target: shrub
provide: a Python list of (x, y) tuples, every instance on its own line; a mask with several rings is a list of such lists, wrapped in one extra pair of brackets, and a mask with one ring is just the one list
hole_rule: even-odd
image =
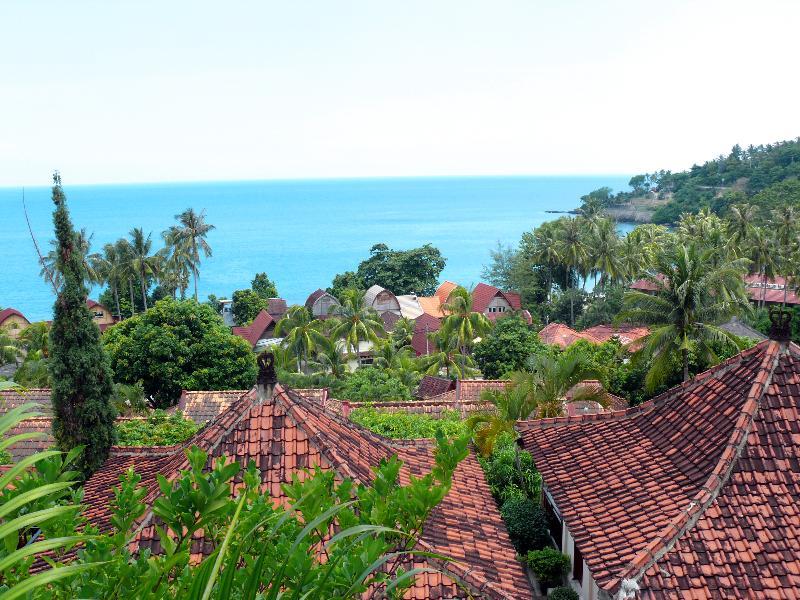
[(403, 400), (412, 400), (410, 389), (398, 378), (381, 369), (370, 367), (364, 367), (357, 370), (347, 378), (340, 391), (341, 398), (358, 401)]
[(580, 600), (578, 593), (570, 587), (561, 586), (554, 589), (548, 594), (548, 600)]
[(473, 356), (484, 377), (489, 378), (499, 378), (511, 371), (520, 370), (524, 367), (526, 359), (533, 353), (542, 351), (543, 347), (535, 330), (527, 325), (523, 319), (517, 316), (511, 316), (498, 320), (491, 332), (475, 345)]
[(350, 420), (374, 432), (389, 438), (402, 439), (410, 439), (433, 438), (439, 429), (447, 438), (462, 435), (465, 431), (464, 424), (460, 417), (458, 411), (443, 411), (442, 416), (438, 419), (426, 414), (416, 414), (405, 412), (386, 412), (371, 407), (353, 410), (350, 414)]
[(513, 496), (524, 496), (538, 501), (541, 488), (541, 475), (536, 471), (530, 452), (519, 450), (519, 471), (516, 464), (516, 442), (513, 436), (509, 434), (503, 434), (497, 438), (492, 454), (487, 458), (479, 457), (488, 484), (495, 498), (501, 503)]
[(251, 289), (235, 290), (232, 295), (232, 315), (237, 326), (245, 326), (250, 324), (262, 310), (268, 310), (269, 306), (269, 300), (262, 297), (256, 292)]
[(533, 550), (528, 552), (526, 558), (527, 563), (541, 584), (548, 586), (559, 585), (562, 581), (564, 575), (568, 572), (571, 562), (570, 557), (551, 547), (546, 547), (539, 550)]
[(198, 428), (194, 421), (184, 418), (180, 411), (168, 416), (163, 410), (157, 410), (146, 419), (134, 419), (122, 422), (117, 425), (118, 445), (123, 446), (165, 446), (179, 444), (185, 441), (195, 434)]
[(550, 543), (550, 537), (545, 515), (543, 510), (536, 502), (524, 496), (512, 496), (502, 504), (500, 511), (512, 542), (519, 554), (523, 555), (527, 552), (544, 548)]

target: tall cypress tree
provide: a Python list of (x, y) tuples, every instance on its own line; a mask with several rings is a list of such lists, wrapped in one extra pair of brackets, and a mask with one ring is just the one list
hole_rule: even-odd
[(62, 284), (54, 308), (54, 318), (50, 332), (50, 355), (49, 366), (52, 383), (52, 401), (54, 412), (53, 433), (59, 448), (65, 451), (79, 445), (86, 446), (80, 458), (80, 468), (87, 477), (103, 464), (115, 439), (114, 421), (116, 414), (111, 402), (113, 387), (110, 361), (100, 341), (100, 332), (86, 304), (87, 291), (82, 257), (76, 243), (77, 239), (68, 212), (59, 174), (55, 172), (53, 179), (52, 198), (55, 205), (53, 216), (58, 252), (56, 267), (62, 277)]

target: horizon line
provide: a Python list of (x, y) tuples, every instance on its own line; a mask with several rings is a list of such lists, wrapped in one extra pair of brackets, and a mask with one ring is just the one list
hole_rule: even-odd
[[(424, 179), (505, 179), (586, 177), (629, 177), (631, 173), (551, 173), (525, 174), (504, 174), (454, 175), (386, 175), (364, 176), (331, 176), (256, 178), (230, 179), (161, 180), (139, 181), (95, 182), (62, 183), (63, 188), (78, 187), (124, 186), (145, 185), (176, 185), (209, 184), (244, 183), (285, 183), (308, 182), (365, 181), (378, 181)], [(50, 188), (52, 184), (41, 185), (37, 184), (0, 184), (0, 190)]]

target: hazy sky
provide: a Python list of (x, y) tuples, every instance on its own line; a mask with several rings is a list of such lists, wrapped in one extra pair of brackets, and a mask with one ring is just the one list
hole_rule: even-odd
[(413, 175), (629, 173), (666, 168), (681, 169), (726, 151), (735, 143), (763, 143), (800, 136), (800, 79), (797, 67), (797, 29), (800, 24), (800, 3), (796, 0), (705, 1), (629, 0), (346, 1), (83, 1), (3, 0), (0, 4), (0, 185), (48, 184), (51, 170), (59, 167), (68, 183)]

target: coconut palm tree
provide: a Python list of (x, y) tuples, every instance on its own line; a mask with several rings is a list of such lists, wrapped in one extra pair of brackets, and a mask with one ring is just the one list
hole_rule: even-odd
[[(494, 410), (476, 413), (472, 414), (466, 421), (467, 428), (473, 432), (473, 440), (480, 453), (484, 456), (488, 456), (492, 453), (496, 441), (500, 435), (506, 433), (510, 434), (515, 438), (519, 437), (514, 427), (518, 421), (526, 419), (536, 410), (535, 402), (526, 381), (521, 381), (517, 386), (510, 383), (501, 390), (484, 390), (481, 395), (481, 399), (494, 405)], [(515, 448), (516, 453), (515, 461), (519, 469), (519, 449)]]
[(459, 286), (452, 291), (442, 309), (446, 315), (442, 321), (441, 329), (445, 337), (455, 336), (461, 353), (465, 355), (469, 353), (477, 338), (484, 336), (491, 330), (492, 324), (484, 314), (473, 310), (473, 297), (465, 288)]
[(357, 290), (346, 290), (342, 295), (342, 303), (337, 317), (338, 323), (333, 331), (333, 337), (343, 340), (346, 351), (351, 349), (354, 354), (358, 355), (360, 343), (369, 341), (376, 343), (384, 330), (383, 322), (377, 312), (370, 307), (365, 306), (363, 293)]
[(591, 263), (596, 273), (600, 273), (599, 288), (603, 288), (609, 283), (613, 284), (621, 280), (624, 272), (621, 259), (622, 257), (621, 244), (614, 222), (609, 219), (601, 219), (596, 222), (591, 242)]
[(597, 373), (589, 364), (586, 356), (579, 351), (568, 351), (555, 356), (541, 354), (531, 355), (526, 364), (526, 371), (512, 374), (511, 379), (514, 386), (524, 384), (529, 391), (534, 402), (536, 418), (556, 417), (562, 414), (564, 401), (569, 391), (573, 390), (572, 397), (573, 401), (593, 401), (605, 406), (607, 402), (607, 394), (603, 388), (596, 386), (576, 386), (583, 381), (597, 377)]
[(761, 276), (762, 282), (761, 296), (759, 302), (759, 307), (764, 307), (768, 279), (775, 277), (778, 266), (778, 260), (779, 250), (776, 246), (774, 236), (769, 232), (762, 228), (758, 227), (754, 229), (750, 239), (750, 257), (757, 273)]
[(403, 317), (397, 321), (392, 329), (391, 336), (394, 346), (398, 349), (412, 345), (411, 344), (415, 328), (415, 324), (413, 320)]
[(694, 245), (679, 245), (673, 253), (661, 255), (658, 259), (655, 273), (649, 279), (659, 288), (655, 296), (636, 291), (626, 293), (623, 310), (617, 320), (651, 326), (651, 331), (640, 353), (652, 362), (644, 382), (650, 392), (666, 379), (676, 358), (682, 363), (684, 381), (689, 379), (689, 351), (694, 350), (709, 362), (717, 361), (711, 343), (729, 344), (738, 348), (738, 338), (716, 325), (739, 313), (750, 309), (744, 289), (743, 277), (749, 263), (748, 259), (731, 259), (717, 265), (708, 260), (708, 251), (701, 251)]
[(206, 239), (207, 235), (216, 227), (205, 222), (205, 210), (198, 213), (190, 208), (175, 217), (180, 224), (170, 229), (167, 235), (177, 244), (185, 244), (187, 248), (194, 280), (194, 300), (198, 301), (198, 291), (199, 267), (201, 260), (201, 254), (206, 258), (211, 257), (212, 250)]
[[(81, 254), (87, 283), (90, 284), (99, 282), (98, 276), (89, 258), (91, 251), (91, 242), (94, 235), (87, 233), (85, 227), (76, 232), (76, 241), (75, 246)], [(60, 289), (62, 281), (60, 273), (56, 267), (57, 259), (57, 240), (50, 240), (51, 249), (42, 259), (42, 266), (40, 272), (40, 276), (44, 278), (46, 282), (52, 282), (56, 287)]]
[(303, 365), (307, 364), (309, 355), (314, 349), (326, 337), (320, 332), (321, 321), (312, 319), (309, 310), (304, 306), (292, 306), (287, 313), (277, 324), (275, 328), (275, 336), (284, 336), (283, 345), (291, 351), (296, 357), (298, 373), (302, 371)]
[(4, 329), (0, 329), (0, 366), (13, 363), (17, 364), (22, 356), (22, 352), (18, 341), (9, 335), (9, 333)]
[(135, 272), (139, 280), (141, 291), (144, 310), (148, 309), (147, 300), (148, 278), (156, 275), (158, 259), (151, 254), (152, 243), (151, 234), (144, 235), (142, 228), (133, 228), (129, 234), (130, 238), (128, 259), (130, 263), (131, 270)]
[(622, 240), (619, 249), (619, 267), (624, 279), (630, 281), (638, 278), (647, 267), (649, 263), (649, 259), (646, 247), (642, 244), (630, 233)]
[(738, 255), (746, 254), (747, 245), (752, 235), (754, 226), (754, 222), (757, 212), (757, 207), (747, 203), (742, 203), (731, 206), (728, 218), (728, 232), (730, 236), (730, 240), (736, 250)]
[(421, 366), (427, 375), (440, 375), (443, 370), (448, 378), (452, 376), (462, 379), (479, 373), (472, 358), (466, 354), (462, 353), (458, 336), (443, 329), (429, 335), (434, 351), (427, 355), (421, 357)]
[[(568, 218), (563, 220), (559, 233), (557, 244), (557, 252), (560, 257), (561, 262), (566, 268), (566, 274), (565, 289), (571, 287), (572, 272), (582, 270), (587, 261), (588, 255), (583, 228), (583, 221), (576, 218)], [(570, 325), (574, 327), (574, 296), (570, 294)]]
[(137, 277), (136, 271), (133, 267), (132, 255), (133, 253), (130, 242), (124, 238), (120, 238), (114, 244), (116, 253), (119, 260), (118, 277), (121, 282), (126, 282), (129, 294), (131, 316), (135, 315), (136, 311), (134, 295), (134, 281)]
[(322, 375), (329, 374), (338, 379), (347, 372), (350, 355), (342, 352), (341, 347), (340, 340), (324, 336), (315, 343), (315, 358), (310, 364), (314, 375)]
[(560, 256), (558, 252), (558, 222), (546, 223), (534, 230), (532, 234), (530, 233), (523, 234), (522, 245), (525, 248), (530, 248), (530, 259), (536, 264), (540, 264), (545, 266), (547, 274), (546, 284), (547, 288), (547, 301), (549, 302), (551, 297), (554, 269), (560, 264)]
[(119, 294), (119, 289), (121, 281), (120, 275), (123, 270), (123, 264), (124, 258), (120, 255), (118, 246), (114, 244), (108, 243), (103, 246), (103, 253), (96, 253), (90, 256), (90, 261), (97, 275), (98, 283), (104, 284), (109, 286), (114, 297), (116, 313), (117, 318), (121, 318), (121, 312)]

